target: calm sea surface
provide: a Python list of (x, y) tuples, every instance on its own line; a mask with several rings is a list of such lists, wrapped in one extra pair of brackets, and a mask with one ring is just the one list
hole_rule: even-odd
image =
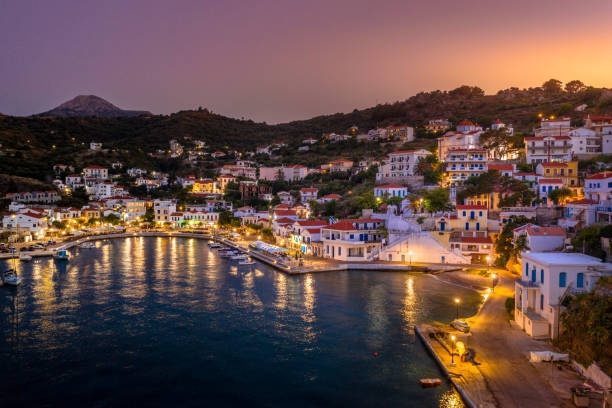
[(291, 277), (263, 265), (240, 266), (208, 249), (205, 241), (177, 238), (131, 238), (97, 242), (95, 249), (72, 250), (74, 256), (68, 264), (45, 258), (17, 265), (24, 280), (20, 288), (0, 288), (0, 405), (5, 407), (46, 406), (114, 407), (119, 406), (228, 407), (463, 407), (448, 382), (435, 389), (421, 389), (418, 378), (442, 376), (411, 329), (415, 323), (435, 320), (450, 321), (456, 313), (452, 300), (456, 295), (462, 298), (462, 313), (474, 313), (480, 300), (475, 293), (439, 282), (430, 276), (404, 273), (368, 272), (324, 273)]

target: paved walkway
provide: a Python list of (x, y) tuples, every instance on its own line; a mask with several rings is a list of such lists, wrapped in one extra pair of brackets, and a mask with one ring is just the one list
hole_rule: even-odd
[[(527, 359), (527, 352), (546, 349), (550, 348), (544, 343), (532, 339), (523, 332), (512, 326), (505, 317), (505, 299), (514, 296), (514, 278), (502, 275), (500, 284), (484, 306), (471, 328), (472, 335), (467, 337), (467, 346), (476, 351), (475, 361), (481, 364), (477, 366), (485, 379), (488, 388), (495, 397), (497, 407), (571, 407), (570, 402), (562, 399), (554, 392), (549, 384), (541, 374)], [(580, 383), (577, 377), (575, 382)]]

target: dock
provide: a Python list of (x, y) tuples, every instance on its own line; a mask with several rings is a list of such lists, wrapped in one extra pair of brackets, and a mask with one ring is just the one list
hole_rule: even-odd
[(486, 381), (476, 366), (470, 362), (462, 362), (455, 349), (454, 362), (455, 366), (451, 366), (451, 352), (450, 345), (443, 340), (429, 336), (434, 330), (433, 326), (423, 324), (415, 326), (414, 330), (418, 337), (424, 345), (435, 361), (444, 375), (453, 385), (461, 397), (466, 406), (472, 408), (493, 408), (499, 406), (495, 398), (488, 389)]

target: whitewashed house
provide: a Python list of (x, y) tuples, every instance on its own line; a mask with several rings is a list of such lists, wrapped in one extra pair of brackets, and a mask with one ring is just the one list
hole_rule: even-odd
[(604, 263), (598, 258), (578, 253), (546, 252), (523, 252), (521, 256), (522, 274), (521, 278), (515, 281), (515, 321), (527, 334), (535, 338), (556, 338), (559, 332), (559, 316), (564, 309), (561, 304), (566, 295), (591, 291), (594, 287), (595, 282), (602, 276), (612, 276), (612, 264)]

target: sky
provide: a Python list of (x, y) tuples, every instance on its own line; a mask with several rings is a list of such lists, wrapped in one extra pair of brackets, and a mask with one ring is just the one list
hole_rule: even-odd
[(227, 116), (277, 123), (363, 108), (405, 99), (421, 91), (450, 90), (463, 84), (480, 86), (488, 93), (513, 86), (522, 87), (538, 86), (551, 77), (566, 82), (577, 78), (592, 86), (612, 87), (612, 24), (612, 1), (524, 0), (503, 1), (491, 0), (363, 1), (281, 0), (275, 1), (193, 0), (0, 0), (0, 113), (23, 116), (46, 111), (80, 94), (95, 94), (124, 109), (147, 110), (160, 115), (201, 106)]

